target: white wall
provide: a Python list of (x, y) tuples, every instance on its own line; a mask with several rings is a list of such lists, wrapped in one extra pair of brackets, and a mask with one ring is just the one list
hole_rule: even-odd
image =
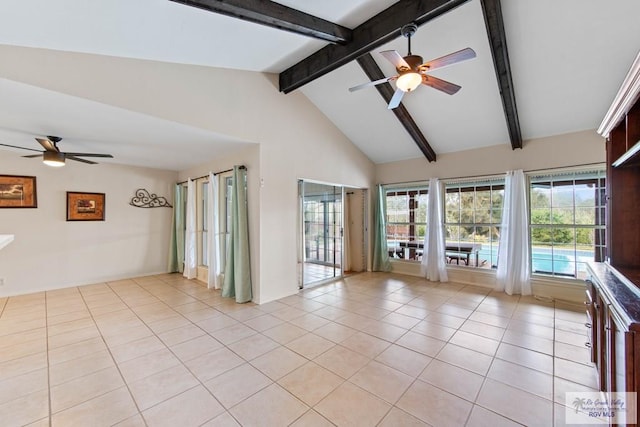
[[(0, 287), (0, 296), (7, 296), (144, 275), (166, 272), (172, 210), (168, 208), (147, 209), (130, 206), (129, 202), (139, 187), (165, 197), (172, 203), (173, 195), (172, 189), (178, 173), (158, 170), (105, 164), (88, 165), (70, 161), (62, 168), (50, 168), (37, 159), (26, 159), (12, 152), (0, 151), (0, 174), (36, 176), (38, 208), (32, 209), (0, 209), (0, 234), (15, 234), (15, 240), (0, 251), (0, 277), (5, 279), (5, 285)], [(66, 191), (106, 193), (105, 221), (66, 222)]]
[[(376, 179), (378, 183), (389, 183), (419, 181), (425, 181), (432, 177), (442, 178), (469, 177), (504, 173), (509, 170), (522, 169), (527, 171), (587, 164), (605, 164), (605, 150), (604, 139), (592, 130), (525, 141), (523, 149), (512, 150), (509, 144), (499, 145), (485, 148), (438, 155), (436, 162), (430, 163), (425, 159), (415, 159), (378, 165), (376, 169)], [(584, 297), (584, 289), (581, 281), (577, 281), (536, 277), (532, 282), (533, 290), (536, 295), (571, 301), (582, 301)], [(447, 265), (449, 280), (493, 288), (495, 284), (495, 271), (479, 270)], [(393, 272), (421, 276), (419, 263), (392, 260)]]
[[(96, 101), (226, 135), (240, 140), (259, 144), (259, 167), (251, 164), (248, 174), (254, 187), (248, 191), (251, 209), (258, 209), (259, 214), (252, 214), (250, 223), (251, 245), (259, 247), (258, 267), (253, 276), (257, 302), (266, 302), (297, 292), (296, 257), (296, 232), (297, 178), (304, 178), (366, 188), (373, 182), (374, 166), (299, 90), (286, 95), (278, 91), (277, 76), (261, 73), (65, 52), (0, 45), (2, 55), (15, 60), (2, 62), (1, 74), (5, 78)], [(207, 172), (208, 166), (227, 168), (233, 163), (222, 159), (202, 160), (207, 167), (193, 169)], [(43, 62), (47, 64), (47, 73), (41, 72)], [(256, 193), (255, 182), (264, 183)], [(192, 170), (180, 174), (181, 180)]]
[(508, 143), (477, 149), (437, 155), (437, 162), (430, 163), (425, 159), (414, 159), (377, 165), (376, 170), (376, 182), (382, 183), (405, 182), (427, 180), (432, 177), (440, 178), (467, 177), (504, 173), (509, 170), (523, 169), (525, 171), (594, 163), (605, 163), (605, 147), (603, 138), (597, 134), (595, 129), (572, 133), (525, 141), (522, 149), (512, 150)]

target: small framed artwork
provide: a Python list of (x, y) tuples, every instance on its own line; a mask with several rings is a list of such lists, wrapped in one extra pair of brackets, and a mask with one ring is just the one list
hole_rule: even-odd
[(36, 176), (26, 176), (0, 175), (0, 208), (37, 208)]
[(67, 192), (67, 221), (105, 221), (105, 193), (99, 193)]

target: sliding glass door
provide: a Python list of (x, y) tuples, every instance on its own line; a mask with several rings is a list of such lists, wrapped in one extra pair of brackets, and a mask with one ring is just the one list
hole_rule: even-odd
[(302, 255), (301, 253), (300, 283), (301, 287), (314, 283), (320, 282), (342, 276), (343, 254), (343, 187), (310, 182), (300, 180), (299, 184), (301, 219)]

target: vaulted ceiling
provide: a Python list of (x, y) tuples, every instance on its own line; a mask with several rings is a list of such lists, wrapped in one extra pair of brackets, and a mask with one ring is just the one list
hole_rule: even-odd
[[(435, 161), (439, 154), (501, 144), (526, 149), (528, 139), (597, 128), (640, 47), (640, 28), (635, 21), (640, 12), (638, 0), (614, 0), (605, 4), (598, 0), (524, 1), (476, 0), (368, 0), (311, 2), (300, 0), (261, 1), (237, 0), (99, 0), (88, 2), (81, 0), (4, 0), (0, 17), (0, 55), (4, 61), (21, 61), (22, 53), (37, 48), (47, 51), (96, 55), (279, 74), (279, 88), (284, 94), (299, 90), (376, 164), (422, 156)], [(109, 105), (22, 81), (4, 70), (0, 62), (0, 143), (38, 148), (32, 137), (50, 134), (63, 136), (67, 151), (111, 151), (116, 158), (112, 162), (181, 170), (207, 157), (227, 153), (253, 142)], [(404, 96), (401, 106), (391, 111), (385, 108), (395, 88), (393, 82), (350, 93), (348, 87), (396, 74), (395, 68), (378, 52), (393, 49), (405, 56), (408, 40), (400, 35), (400, 27), (412, 21), (420, 26), (411, 40), (412, 52), (429, 60), (470, 46), (478, 54), (475, 59), (433, 71), (431, 75), (463, 86), (459, 92), (451, 96), (424, 85)], [(94, 79), (99, 85), (100, 75), (77, 77)]]

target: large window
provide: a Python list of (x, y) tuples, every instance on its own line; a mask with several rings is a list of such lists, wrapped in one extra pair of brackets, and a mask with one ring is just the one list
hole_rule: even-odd
[(532, 251), (532, 273), (578, 278), (583, 279), (586, 275), (586, 261), (603, 261), (605, 252), (605, 170), (582, 172), (568, 172), (544, 175), (530, 175), (530, 224)]
[(488, 268), (497, 266), (497, 256), (504, 195), (504, 179), (502, 177), (494, 179), (455, 181), (445, 182), (445, 220), (447, 255), (448, 262), (454, 262), (459, 265)]
[(416, 260), (420, 259), (423, 251), (421, 246), (424, 241), (427, 227), (427, 217), (428, 185), (409, 188), (386, 188), (386, 225), (387, 243), (390, 257)]

